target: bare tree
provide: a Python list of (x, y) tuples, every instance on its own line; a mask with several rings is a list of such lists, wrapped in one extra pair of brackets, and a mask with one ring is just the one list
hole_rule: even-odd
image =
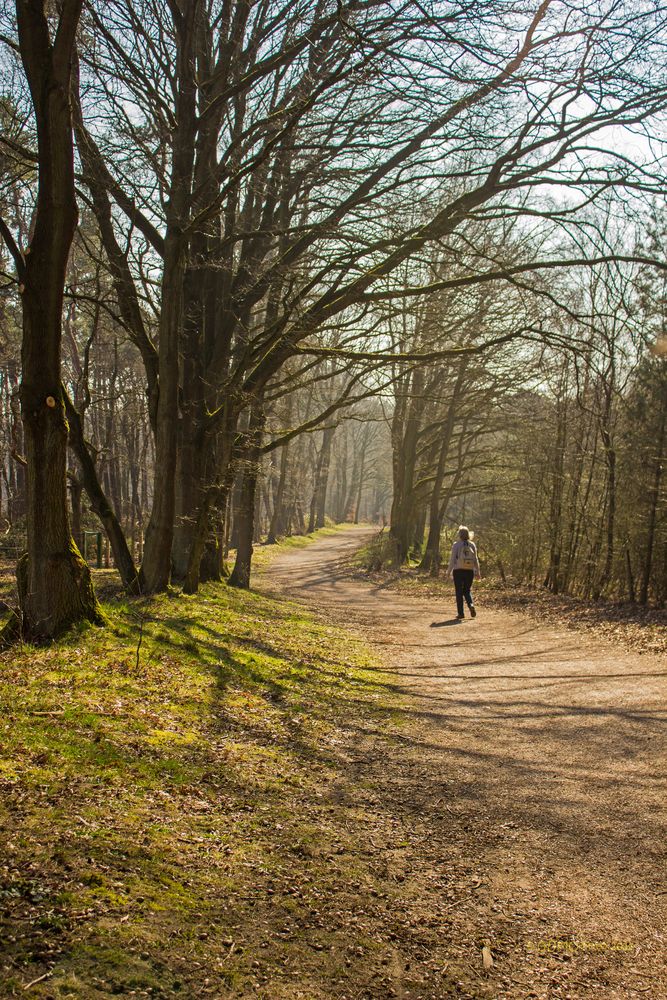
[(18, 579), (23, 634), (33, 639), (50, 639), (81, 618), (100, 622), (101, 613), (93, 592), (89, 569), (75, 545), (69, 526), (66, 481), (67, 459), (67, 425), (61, 389), (62, 310), (66, 265), (77, 222), (72, 128), (69, 99), (75, 37), (81, 10), (81, 0), (63, 0), (54, 29), (49, 23), (42, 1), (18, 0), (16, 9), (20, 52), (33, 103), (38, 146), (38, 189), (31, 244), (22, 254), (4, 221), (1, 230), (14, 259), (21, 286), (23, 309), (22, 376), (20, 393), (27, 468), (27, 552), (19, 564)]

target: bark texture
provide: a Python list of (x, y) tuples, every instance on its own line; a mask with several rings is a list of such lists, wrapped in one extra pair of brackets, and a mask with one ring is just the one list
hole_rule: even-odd
[(324, 527), (325, 521), (326, 498), (330, 467), (332, 446), (335, 429), (335, 425), (324, 429), (321, 447), (318, 457), (315, 479), (315, 485), (310, 507), (310, 512), (308, 528), (308, 534), (315, 530)]
[(93, 590), (90, 572), (73, 539), (68, 518), (66, 469), (68, 431), (60, 383), (62, 312), (66, 266), (77, 221), (74, 179), (73, 137), (69, 99), (76, 31), (81, 10), (81, 0), (64, 0), (60, 7), (59, 24), (52, 43), (43, 3), (36, 0), (18, 0), (17, 11), (20, 50), (34, 106), (38, 146), (38, 189), (33, 238), (23, 260), (17, 260), (23, 306), (22, 373), (20, 397), (27, 466), (27, 552), (21, 557), (17, 572), (23, 635), (32, 640), (52, 639), (73, 623), (84, 619), (100, 622), (103, 618)]
[(139, 576), (122, 527), (114, 510), (101, 486), (93, 458), (84, 439), (83, 428), (79, 413), (63, 388), (63, 393), (70, 432), (69, 442), (79, 461), (82, 473), (83, 485), (90, 501), (92, 510), (96, 513), (102, 523), (113, 552), (114, 560), (124, 587), (129, 594), (139, 594)]
[(229, 585), (244, 589), (249, 589), (252, 556), (255, 518), (255, 500), (259, 466), (261, 443), (265, 420), (262, 402), (259, 400), (253, 404), (248, 431), (248, 445), (244, 463), (236, 513), (238, 530), (237, 543), (237, 553), (234, 567), (228, 581)]
[(149, 593), (166, 590), (170, 581), (176, 505), (176, 482), (178, 434), (179, 350), (183, 329), (184, 283), (187, 267), (188, 243), (186, 233), (192, 190), (196, 125), (195, 38), (202, 4), (193, 0), (182, 14), (172, 7), (177, 48), (176, 65), (178, 85), (172, 167), (165, 239), (158, 355), (159, 391), (156, 413), (155, 471), (153, 504), (145, 538), (144, 555), (140, 576), (142, 591)]

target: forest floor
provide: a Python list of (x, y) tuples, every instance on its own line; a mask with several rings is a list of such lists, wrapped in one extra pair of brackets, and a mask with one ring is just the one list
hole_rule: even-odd
[(262, 573), (254, 593), (209, 584), (196, 599), (173, 594), (151, 600), (106, 602), (111, 628), (86, 628), (50, 648), (23, 647), (0, 656), (0, 930), (0, 997), (93, 1000), (114, 996), (304, 1000), (403, 1000), (667, 997), (664, 778), (665, 661), (648, 652), (640, 659), (612, 644), (482, 604), (477, 620), (453, 624), (440, 597), (396, 592), (388, 582), (350, 578), (349, 559), (369, 529), (349, 529), (259, 552)]

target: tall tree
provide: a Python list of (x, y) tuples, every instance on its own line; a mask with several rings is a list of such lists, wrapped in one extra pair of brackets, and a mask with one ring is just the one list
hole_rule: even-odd
[(16, 7), (20, 53), (33, 104), (38, 147), (38, 185), (32, 239), (23, 254), (4, 222), (1, 229), (17, 266), (23, 305), (22, 373), (20, 395), (27, 467), (27, 551), (17, 567), (22, 633), (33, 640), (52, 638), (78, 620), (101, 621), (101, 612), (93, 591), (89, 568), (76, 547), (69, 525), (66, 482), (67, 462), (67, 424), (61, 386), (62, 313), (66, 266), (77, 222), (70, 95), (73, 56), (82, 0), (62, 0), (55, 26), (50, 25), (44, 0), (18, 0)]
[[(655, 61), (639, 63), (636, 53), (651, 51), (657, 14), (647, 7), (637, 19), (624, 2), (610, 15), (589, 7), (575, 17), (567, 4), (548, 0), (499, 22), (497, 2), (482, 3), (471, 43), (469, 5), (395, 5), (368, 0), (345, 3), (169, 3), (169, 18), (161, 4), (111, 0), (89, 6), (96, 48), (87, 55), (87, 94), (82, 95), (83, 116), (97, 137), (103, 169), (89, 169), (96, 154), (81, 155), (89, 189), (101, 182), (129, 224), (128, 243), (145, 240), (151, 276), (159, 273), (159, 382), (154, 505), (147, 538), (143, 581), (148, 590), (167, 585), (171, 564), (182, 579), (211, 495), (210, 450), (228, 458), (244, 414), (284, 364), (333, 325), (362, 324), (381, 280), (390, 282), (389, 295), (399, 294), (398, 270), (434, 242), (449, 239), (470, 215), (493, 218), (500, 210), (521, 216), (525, 192), (544, 184), (596, 185), (596, 166), (576, 167), (592, 132), (613, 122), (639, 123), (665, 103), (664, 82)], [(425, 175), (438, 190), (437, 201), (426, 206), (420, 221), (404, 211), (389, 235), (379, 207), (418, 196)], [(601, 89), (610, 99), (585, 108), (579, 94)], [(118, 254), (107, 232), (107, 253), (111, 262)], [(617, 55), (606, 44), (610, 32), (618, 39)], [(397, 102), (397, 81), (411, 81)], [(99, 196), (94, 198), (96, 212), (106, 211)], [(546, 85), (534, 94), (536, 77)], [(599, 175), (610, 183), (606, 164)]]

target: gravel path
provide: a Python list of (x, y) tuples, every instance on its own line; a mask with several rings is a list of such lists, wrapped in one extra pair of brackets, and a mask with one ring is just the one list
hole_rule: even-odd
[(261, 588), (287, 594), (364, 637), (379, 651), (403, 703), (389, 738), (366, 730), (358, 732), (358, 755), (350, 759), (348, 797), (360, 783), (377, 798), (377, 809), (364, 811), (369, 837), (391, 872), (404, 875), (404, 928), (418, 944), (420, 977), (406, 974), (405, 963), (397, 961), (385, 995), (405, 997), (594, 998), (667, 997), (667, 893), (665, 855), (666, 664), (664, 658), (631, 655), (606, 642), (536, 624), (516, 614), (479, 608), (478, 619), (455, 623), (454, 598), (446, 609), (432, 599), (421, 601), (349, 576), (344, 562), (369, 532), (361, 528), (345, 531), (278, 558), (265, 577)]

